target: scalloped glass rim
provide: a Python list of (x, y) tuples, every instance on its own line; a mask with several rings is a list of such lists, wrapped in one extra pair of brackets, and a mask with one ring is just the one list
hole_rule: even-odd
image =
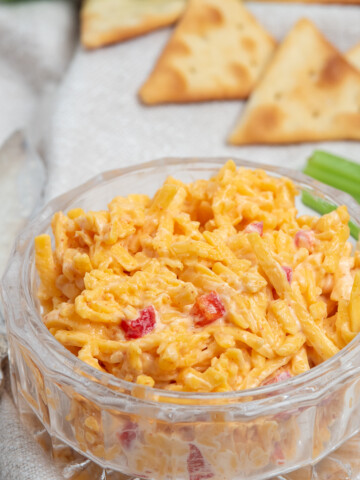
[[(25, 295), (26, 307), (32, 318), (31, 328), (34, 334), (40, 330), (48, 342), (40, 343), (37, 334), (32, 337), (36, 348), (25, 339), (15, 334), (21, 342), (34, 353), (46, 369), (51, 370), (57, 381), (72, 386), (80, 393), (88, 396), (90, 384), (92, 396), (112, 405), (124, 395), (134, 395), (134, 390), (139, 391), (140, 386), (118, 378), (110, 374), (101, 372), (81, 361), (58, 342), (51, 334), (43, 323), (39, 314), (36, 302), (26, 284), (30, 271), (34, 266), (27, 262), (33, 249), (34, 228), (38, 230), (36, 234), (40, 233), (38, 224), (49, 224), (52, 215), (60, 209), (64, 209), (79, 196), (103, 182), (109, 181), (115, 178), (143, 170), (161, 169), (162, 167), (195, 165), (196, 164), (218, 168), (231, 157), (216, 157), (214, 158), (164, 158), (121, 169), (106, 171), (97, 175), (85, 183), (50, 201), (18, 236), (1, 283), (1, 291), (4, 303), (11, 307), (11, 301), (6, 288), (12, 288), (10, 270), (15, 257), (19, 255), (19, 250), (23, 251), (24, 260), (20, 279)], [(143, 394), (135, 400), (154, 405), (175, 404), (177, 409), (193, 409), (194, 402), (197, 407), (209, 407), (221, 404), (236, 405), (237, 415), (247, 416), (256, 414), (259, 408), (273, 411), (284, 406), (306, 402), (320, 397), (327, 392), (329, 388), (360, 372), (360, 366), (356, 367), (351, 361), (360, 353), (358, 348), (360, 341), (358, 335), (354, 340), (332, 358), (307, 372), (280, 383), (237, 392), (211, 393), (174, 392), (148, 387), (141, 387)], [(360, 206), (350, 195), (323, 184), (297, 171), (280, 167), (246, 161), (232, 157), (237, 165), (253, 169), (260, 168), (277, 176), (286, 176), (293, 180), (298, 186), (338, 205), (345, 204), (354, 223), (360, 225)], [(13, 334), (12, 325), (8, 323), (8, 328)], [(26, 251), (20, 247), (26, 245)]]

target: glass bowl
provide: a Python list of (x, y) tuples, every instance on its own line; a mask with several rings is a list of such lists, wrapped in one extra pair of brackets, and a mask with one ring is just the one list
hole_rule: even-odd
[[(51, 217), (58, 210), (66, 211), (75, 207), (91, 210), (103, 209), (114, 196), (141, 192), (152, 196), (169, 174), (185, 182), (211, 177), (224, 163), (226, 158), (203, 159), (170, 159), (159, 160), (137, 166), (103, 173), (81, 186), (51, 201), (18, 237), (3, 279), (1, 291), (7, 325), (12, 388), (18, 408), (31, 408), (52, 437), (62, 441), (101, 466), (130, 476), (160, 480), (219, 480), (264, 479), (317, 462), (360, 429), (360, 350), (358, 337), (331, 359), (305, 373), (281, 383), (244, 391), (205, 394), (171, 392), (133, 384), (101, 372), (82, 362), (63, 347), (50, 333), (42, 321), (36, 294), (38, 282), (34, 261), (34, 237), (41, 233), (49, 233)], [(346, 204), (353, 222), (360, 225), (360, 207), (350, 196), (312, 180), (299, 172), (235, 159), (237, 165), (252, 168), (260, 168), (275, 176), (286, 176), (293, 180), (297, 187), (336, 205)], [(309, 212), (298, 197), (299, 213)]]

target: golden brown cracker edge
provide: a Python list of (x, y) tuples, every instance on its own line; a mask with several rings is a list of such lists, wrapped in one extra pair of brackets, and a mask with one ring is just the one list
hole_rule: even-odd
[(277, 50), (251, 97), (242, 115), (229, 138), (229, 143), (236, 145), (255, 144), (281, 144), (331, 140), (360, 139), (360, 73), (345, 58), (322, 34), (309, 19), (301, 19), (296, 23)]
[(345, 56), (348, 61), (356, 68), (360, 71), (360, 43), (359, 43), (353, 47), (348, 51), (346, 52)]
[(115, 15), (111, 7), (115, 4), (115, 10), (118, 3), (124, 0), (107, 0), (106, 4), (104, 0), (86, 0), (83, 4), (80, 15), (81, 23), (81, 41), (83, 46), (88, 49), (94, 49), (120, 42), (135, 37), (142, 35), (154, 30), (171, 25), (176, 22), (183, 12), (187, 0), (166, 0), (173, 3), (173, 11), (164, 12), (156, 11), (156, 4), (154, 4), (154, 10), (151, 12), (140, 14), (137, 20), (129, 23), (129, 18), (119, 14)]
[(196, 102), (200, 101), (247, 98), (252, 90), (264, 66), (272, 54), (275, 47), (275, 41), (239, 0), (190, 0), (182, 18), (160, 56), (153, 70), (138, 93), (143, 103), (147, 104)]

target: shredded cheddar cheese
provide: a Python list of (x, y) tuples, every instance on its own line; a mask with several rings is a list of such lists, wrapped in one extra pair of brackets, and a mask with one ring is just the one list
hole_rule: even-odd
[(358, 251), (352, 256), (346, 206), (322, 217), (298, 216), (295, 206), (296, 187), (289, 179), (272, 177), (260, 170), (237, 169), (235, 163), (229, 160), (211, 180), (199, 180), (187, 185), (169, 177), (153, 198), (139, 194), (113, 198), (106, 211), (85, 212), (81, 209), (55, 213), (51, 223), (56, 246), (52, 249), (50, 235), (41, 235), (35, 239), (36, 265), (40, 279), (39, 297), (42, 305), (44, 322), (56, 339), (82, 360), (95, 368), (132, 382), (177, 391), (216, 392), (246, 389), (285, 379), (303, 372), (334, 355), (360, 332), (360, 264)]

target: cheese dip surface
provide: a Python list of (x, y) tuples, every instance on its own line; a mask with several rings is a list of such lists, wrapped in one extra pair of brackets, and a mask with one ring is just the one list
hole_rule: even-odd
[(260, 170), (238, 169), (233, 161), (228, 161), (213, 178), (186, 184), (169, 177), (153, 198), (140, 194), (115, 197), (104, 211), (71, 210), (66, 214), (59, 212), (53, 216), (52, 227), (55, 244), (53, 249), (50, 235), (40, 235), (35, 240), (36, 265), (40, 280), (39, 294), (44, 322), (56, 339), (81, 360), (96, 368), (131, 382), (175, 391), (208, 392), (236, 391), (281, 381), (306, 371), (331, 357), (352, 340), (360, 330), (360, 252), (354, 252), (349, 241), (348, 213), (345, 205), (322, 217), (297, 214), (295, 205), (296, 189), (290, 179), (273, 177)]

